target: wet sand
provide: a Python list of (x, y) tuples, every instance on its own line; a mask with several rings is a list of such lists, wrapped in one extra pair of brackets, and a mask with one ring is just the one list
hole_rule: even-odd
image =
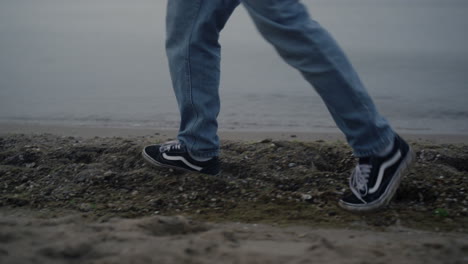
[[(47, 124), (31, 122), (0, 122), (0, 135), (17, 134), (42, 134), (46, 133), (63, 136), (72, 136), (85, 138), (100, 137), (122, 137), (151, 136), (156, 140), (165, 140), (176, 137), (177, 131), (173, 129), (165, 129), (150, 127), (108, 126), (72, 125), (68, 124), (64, 125), (60, 124)], [(330, 141), (345, 140), (344, 136), (340, 133), (336, 132), (296, 132), (293, 130), (278, 131), (264, 130), (251, 131), (247, 130), (220, 130), (220, 139), (240, 141), (258, 141), (266, 138), (278, 140), (301, 141), (309, 142), (319, 140)], [(468, 134), (445, 134), (423, 133), (402, 133), (405, 139), (421, 142), (440, 144), (468, 144)]]

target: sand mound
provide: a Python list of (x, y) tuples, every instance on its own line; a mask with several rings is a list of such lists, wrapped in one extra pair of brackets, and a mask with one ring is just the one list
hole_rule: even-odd
[(338, 208), (337, 201), (347, 189), (347, 180), (355, 162), (349, 148), (342, 142), (316, 142), (308, 143), (265, 140), (254, 143), (222, 142), (222, 165), (223, 177), (211, 177), (151, 167), (144, 162), (140, 154), (143, 146), (152, 142), (151, 138), (104, 138), (84, 139), (49, 135), (33, 136), (12, 135), (0, 139), (0, 206), (27, 208), (42, 211), (44, 217), (60, 215), (66, 210), (86, 212), (93, 218), (136, 217), (158, 214), (167, 215), (182, 214), (209, 221), (233, 221), (299, 224), (309, 224), (324, 226), (368, 226), (377, 228), (398, 225), (414, 228), (466, 232), (468, 220), (468, 169), (468, 146), (412, 144), (417, 154), (417, 163), (405, 179), (389, 209), (373, 215), (357, 215), (346, 212)]
[[(327, 263), (364, 263), (377, 259), (379, 263), (463, 263), (468, 261), (467, 225), (468, 221), (468, 146), (412, 144), (417, 154), (417, 163), (403, 181), (395, 199), (387, 209), (377, 213), (360, 215), (338, 209), (337, 202), (347, 188), (347, 179), (355, 161), (349, 148), (342, 142), (291, 142), (268, 140), (250, 143), (222, 142), (222, 177), (213, 177), (154, 168), (144, 163), (140, 155), (143, 146), (153, 142), (151, 137), (85, 139), (47, 135), (32, 136), (12, 135), (0, 138), (0, 263), (308, 263), (312, 260)], [(268, 225), (232, 224), (233, 221), (282, 225), (282, 229)]]

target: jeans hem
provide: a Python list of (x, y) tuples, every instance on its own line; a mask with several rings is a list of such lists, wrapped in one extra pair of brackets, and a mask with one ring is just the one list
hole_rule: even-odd
[(371, 145), (371, 147), (359, 149), (354, 149), (353, 151), (355, 156), (358, 157), (367, 157), (372, 156), (377, 154), (383, 150), (395, 139), (396, 135), (393, 131), (389, 131), (386, 135), (382, 136), (375, 142)]
[(189, 151), (190, 155), (194, 157), (206, 158), (210, 158), (219, 156), (219, 150), (215, 151), (209, 151), (195, 152)]

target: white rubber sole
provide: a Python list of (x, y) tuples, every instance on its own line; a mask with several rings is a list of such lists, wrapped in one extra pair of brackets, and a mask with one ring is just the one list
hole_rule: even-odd
[(344, 209), (349, 211), (360, 212), (368, 212), (375, 211), (381, 209), (389, 204), (394, 196), (397, 190), (400, 185), (402, 179), (407, 173), (409, 168), (415, 160), (415, 154), (410, 146), (407, 154), (405, 158), (400, 165), (391, 181), (390, 182), (388, 187), (382, 196), (377, 200), (370, 203), (360, 205), (352, 204), (347, 203), (342, 200), (339, 201), (339, 206)]

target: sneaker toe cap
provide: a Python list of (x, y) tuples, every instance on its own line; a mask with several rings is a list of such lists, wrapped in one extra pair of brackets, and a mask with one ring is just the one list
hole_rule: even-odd
[(147, 146), (144, 148), (144, 152), (148, 155), (154, 157), (159, 155), (160, 151), (159, 152), (160, 146), (161, 145), (149, 145), (151, 146)]

